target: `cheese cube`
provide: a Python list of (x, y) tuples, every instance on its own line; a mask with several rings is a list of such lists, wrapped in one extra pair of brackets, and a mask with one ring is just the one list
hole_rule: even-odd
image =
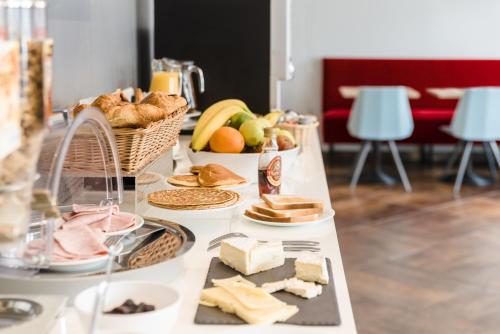
[(275, 242), (259, 243), (256, 239), (250, 238), (231, 238), (221, 242), (220, 254), (219, 259), (225, 264), (246, 275), (250, 275), (259, 272), (267, 270), (283, 265), (285, 260), (285, 257), (282, 244), (280, 241)]
[(296, 277), (300, 279), (305, 281), (316, 282), (323, 284), (328, 284), (329, 280), (325, 257), (318, 254), (312, 253), (304, 253), (297, 258), (295, 262), (295, 267)]
[(301, 297), (308, 299), (316, 297), (322, 293), (322, 285), (317, 285), (311, 282), (306, 282), (296, 278), (292, 278), (287, 280), (286, 279), (286, 284), (285, 291), (289, 292)]

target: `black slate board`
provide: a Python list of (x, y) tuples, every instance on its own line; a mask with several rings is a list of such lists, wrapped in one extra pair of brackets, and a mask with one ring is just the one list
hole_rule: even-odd
[[(311, 326), (337, 326), (341, 323), (334, 286), (334, 278), (332, 274), (330, 259), (326, 259), (330, 280), (328, 285), (323, 285), (323, 291), (321, 295), (311, 299), (305, 299), (283, 291), (273, 293), (273, 296), (288, 304), (297, 305), (300, 311), (284, 323), (289, 324)], [(219, 308), (199, 305), (195, 317), (195, 324), (233, 325), (244, 324), (246, 323), (235, 315), (222, 312)], [(264, 283), (282, 280), (286, 278), (290, 278), (295, 275), (294, 262), (295, 258), (287, 258), (283, 266), (259, 273), (248, 276), (242, 276), (260, 286)], [(217, 279), (228, 278), (240, 274), (240, 273), (222, 263), (218, 257), (214, 257), (211, 261), (204, 287), (208, 288), (213, 286), (210, 280)]]

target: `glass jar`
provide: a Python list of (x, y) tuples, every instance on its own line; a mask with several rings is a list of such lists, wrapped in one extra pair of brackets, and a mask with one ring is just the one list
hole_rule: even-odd
[(160, 91), (164, 92), (170, 95), (176, 95), (180, 96), (182, 92), (182, 66), (177, 62), (170, 59), (163, 58), (165, 59), (153, 59), (151, 64), (152, 70), (152, 77), (149, 92)]
[(281, 185), (281, 157), (278, 152), (277, 135), (277, 128), (264, 128), (264, 142), (262, 147), (262, 151), (259, 157), (258, 170), (259, 195), (268, 194), (279, 194)]

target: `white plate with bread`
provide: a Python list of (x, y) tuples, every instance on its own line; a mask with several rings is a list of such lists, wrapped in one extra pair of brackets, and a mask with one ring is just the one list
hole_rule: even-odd
[(330, 208), (326, 209), (321, 201), (292, 195), (263, 195), (262, 198), (263, 201), (256, 203), (247, 208), (243, 214), (244, 218), (252, 222), (272, 226), (288, 227), (309, 225), (323, 222), (330, 219), (334, 216), (334, 210)]

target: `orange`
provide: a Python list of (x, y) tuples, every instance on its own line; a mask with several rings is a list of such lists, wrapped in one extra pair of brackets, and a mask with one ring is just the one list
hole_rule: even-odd
[(244, 139), (241, 133), (237, 130), (231, 127), (221, 127), (214, 132), (209, 141), (210, 148), (213, 152), (224, 153), (239, 153), (243, 150), (245, 143)]

